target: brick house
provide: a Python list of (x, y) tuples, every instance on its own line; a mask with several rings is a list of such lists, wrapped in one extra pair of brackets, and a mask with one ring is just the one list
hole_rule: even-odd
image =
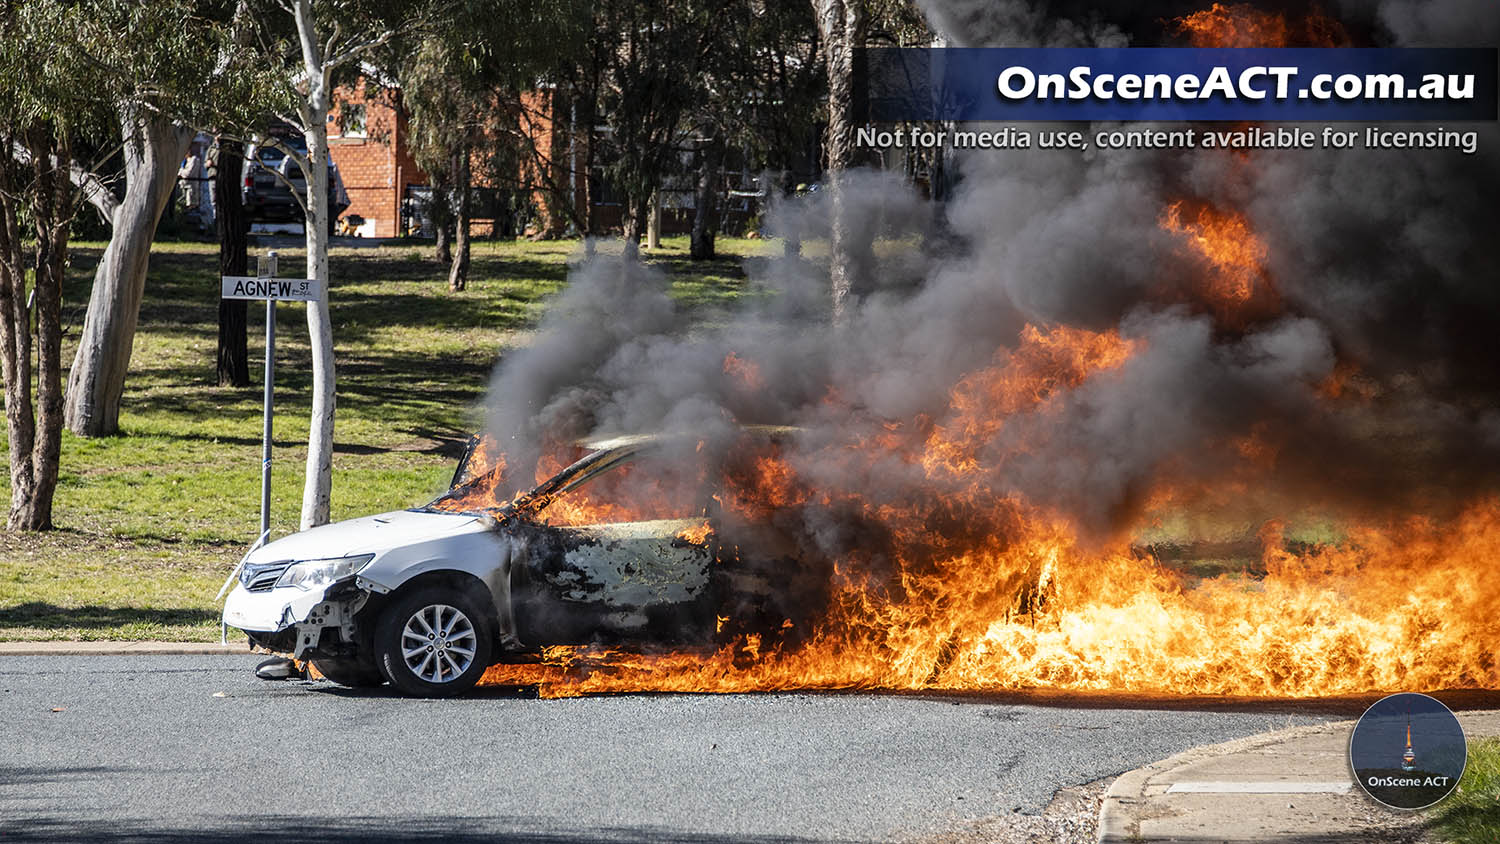
[[(385, 238), (402, 235), (402, 202), (412, 193), (409, 188), (430, 186), (429, 177), (415, 162), (408, 148), (408, 121), (400, 102), (400, 89), (372, 84), (363, 78), (353, 86), (341, 86), (336, 92), (328, 126), (331, 158), (338, 167), (351, 203), (345, 214), (364, 217), (361, 236)], [(542, 160), (551, 160), (560, 138), (552, 115), (555, 107), (552, 91), (545, 89), (523, 95), (521, 122)], [(573, 162), (558, 159), (548, 174), (556, 185), (569, 182), (566, 172)], [(538, 189), (531, 192), (531, 200), (544, 221), (550, 218), (545, 191)], [(482, 210), (476, 209), (473, 235), (488, 234), (495, 221), (486, 219)], [(523, 165), (521, 182), (534, 185), (544, 180), (533, 165)], [(474, 187), (481, 190), (491, 187), (477, 171)], [(574, 189), (580, 206), (586, 194), (580, 184)]]
[(429, 185), (428, 175), (415, 164), (407, 145), (407, 120), (400, 106), (400, 93), (398, 89), (369, 84), (363, 78), (355, 85), (342, 87), (337, 91), (329, 118), (328, 131), (331, 157), (339, 170), (351, 203), (344, 215), (358, 215), (366, 220), (359, 232), (366, 237), (395, 237), (401, 234), (401, 204), (409, 185)]
[[(531, 148), (532, 155), (524, 157), (519, 175), (524, 184), (538, 187), (531, 192), (531, 201), (537, 213), (536, 227), (555, 234), (566, 228), (571, 217), (567, 209), (550, 207), (554, 196), (566, 197), (571, 194), (573, 206), (579, 218), (583, 218), (588, 198), (588, 191), (583, 179), (574, 175), (583, 167), (584, 150), (570, 148), (564, 125), (568, 120), (568, 106), (554, 85), (546, 85), (520, 95), (517, 122)], [(553, 192), (541, 188), (547, 184), (562, 189)]]
[[(483, 196), (493, 200), (519, 189), (531, 211), (525, 234), (560, 234), (588, 214), (596, 232), (619, 231), (623, 208), (610, 189), (598, 160), (587, 166), (588, 148), (572, 144), (567, 129), (574, 121), (570, 102), (553, 86), (544, 85), (519, 97), (519, 113), (510, 116), (530, 145), (518, 164), (517, 180), (507, 185), (489, 183), (476, 165), (474, 186), (482, 198), (471, 220), (471, 235), (482, 237), (510, 222), (490, 219)], [(338, 168), (351, 204), (343, 214), (365, 218), (358, 231), (363, 237), (386, 238), (404, 235), (403, 201), (431, 185), (430, 177), (417, 165), (408, 148), (409, 128), (398, 88), (371, 83), (364, 77), (352, 86), (342, 86), (336, 91), (328, 125), (330, 155)], [(667, 233), (686, 233), (692, 224), (691, 180), (663, 188), (662, 230)], [(574, 211), (548, 205), (559, 200), (571, 201)], [(608, 133), (608, 127), (596, 126), (596, 133)], [(591, 170), (586, 180), (582, 171)]]

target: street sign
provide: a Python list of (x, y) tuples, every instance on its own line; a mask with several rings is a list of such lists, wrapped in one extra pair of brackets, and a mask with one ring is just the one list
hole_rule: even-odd
[(315, 279), (296, 279), (238, 276), (221, 276), (221, 297), (227, 299), (261, 299), (283, 301), (314, 301), (320, 298), (319, 285)]

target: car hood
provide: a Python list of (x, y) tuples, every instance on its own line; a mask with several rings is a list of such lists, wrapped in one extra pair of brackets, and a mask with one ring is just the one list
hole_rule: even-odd
[(258, 549), (246, 559), (248, 563), (329, 558), (384, 551), (444, 536), (488, 529), (486, 521), (473, 515), (401, 510), (343, 521), (310, 529), (273, 541)]

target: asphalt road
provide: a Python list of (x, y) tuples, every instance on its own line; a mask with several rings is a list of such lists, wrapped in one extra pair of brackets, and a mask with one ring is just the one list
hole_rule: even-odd
[(257, 657), (77, 657), (10, 657), (0, 662), (0, 841), (426, 840), (528, 842), (600, 841), (741, 842), (909, 839), (962, 827), (966, 819), (1040, 810), (1058, 788), (1114, 775), (1195, 746), (1328, 717), (1250, 704), (1207, 711), (1101, 699), (955, 698), (874, 695), (636, 696), (564, 700), (532, 700), (511, 691), (446, 702), (356, 693), (326, 683), (257, 681), (250, 673)]

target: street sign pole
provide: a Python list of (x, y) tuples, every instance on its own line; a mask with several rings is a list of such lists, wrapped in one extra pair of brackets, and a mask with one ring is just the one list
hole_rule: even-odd
[(275, 299), (266, 299), (266, 346), (264, 368), (264, 388), (262, 473), (260, 535), (265, 536), (269, 530), (270, 491), (272, 454), (274, 361), (276, 328), (275, 321)]
[(253, 277), (221, 276), (221, 299), (266, 299), (266, 342), (264, 372), (263, 429), (261, 502), (261, 541), (265, 540), (270, 527), (271, 477), (274, 398), (273, 394), (276, 326), (275, 304), (279, 301), (316, 301), (320, 295), (320, 284), (314, 279), (276, 279), (277, 254), (274, 250), (258, 259), (257, 275)]
[[(273, 393), (276, 325), (275, 298), (267, 298), (265, 321), (266, 339), (264, 369), (263, 431), (260, 537), (266, 537), (270, 527), (269, 516), (271, 501), (271, 476), (274, 397)], [(269, 251), (258, 267), (257, 277), (269, 279), (275, 276), (278, 254), (274, 251)]]

